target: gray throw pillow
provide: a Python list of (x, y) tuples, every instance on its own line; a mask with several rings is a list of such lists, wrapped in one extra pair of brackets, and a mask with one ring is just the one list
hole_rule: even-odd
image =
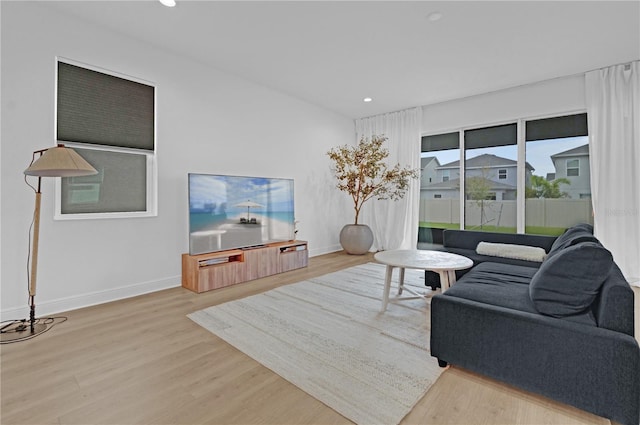
[(599, 242), (595, 236), (593, 236), (593, 227), (587, 224), (579, 224), (568, 229), (555, 240), (550, 249), (547, 256), (547, 260), (566, 248), (582, 242)]
[(594, 229), (593, 225), (586, 223), (581, 223), (573, 226), (573, 228), (578, 228), (586, 231), (592, 234), (594, 233)]
[(582, 242), (564, 249), (544, 261), (531, 280), (529, 290), (531, 299), (537, 311), (543, 314), (558, 317), (563, 317), (582, 313), (590, 307), (613, 266), (613, 259), (611, 253), (598, 243), (590, 242)]

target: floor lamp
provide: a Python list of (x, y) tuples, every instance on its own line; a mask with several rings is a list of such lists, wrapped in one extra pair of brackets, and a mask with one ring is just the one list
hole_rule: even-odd
[(97, 174), (96, 170), (75, 151), (62, 145), (41, 150), (35, 151), (30, 166), (23, 172), (27, 176), (38, 176), (38, 181), (35, 189), (35, 208), (33, 218), (33, 235), (30, 248), (31, 252), (30, 276), (28, 289), (29, 293), (29, 300), (30, 314), (27, 325), (27, 320), (13, 322), (2, 327), (0, 337), (1, 342), (22, 340), (27, 339), (43, 332), (47, 329), (47, 323), (37, 323), (35, 316), (35, 303), (38, 257), (41, 202), (41, 183), (42, 177), (71, 177)]

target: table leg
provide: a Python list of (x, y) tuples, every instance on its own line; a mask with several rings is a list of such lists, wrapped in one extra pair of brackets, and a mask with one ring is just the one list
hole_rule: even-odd
[(394, 266), (387, 265), (386, 268), (385, 282), (383, 292), (382, 308), (380, 312), (385, 312), (389, 301), (389, 296), (392, 277), (393, 270)]
[(449, 286), (451, 286), (456, 283), (456, 275), (455, 270), (450, 270), (448, 271), (449, 279)]
[(442, 291), (443, 292), (450, 288), (456, 281), (456, 275), (454, 270), (444, 270), (439, 272), (440, 279), (441, 283)]
[(445, 292), (449, 287), (450, 286), (449, 275), (448, 271), (440, 271), (437, 273), (439, 273), (441, 285), (442, 292)]
[(401, 267), (399, 271), (399, 280), (398, 295), (401, 295), (403, 291), (404, 282), (405, 268), (403, 267)]

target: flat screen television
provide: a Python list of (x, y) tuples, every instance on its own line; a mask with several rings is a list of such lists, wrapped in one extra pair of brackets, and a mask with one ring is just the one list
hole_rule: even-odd
[(273, 242), (293, 240), (295, 236), (294, 209), (294, 184), (293, 179), (221, 175), (188, 173), (189, 211), (189, 254), (194, 255), (224, 250), (262, 246)]

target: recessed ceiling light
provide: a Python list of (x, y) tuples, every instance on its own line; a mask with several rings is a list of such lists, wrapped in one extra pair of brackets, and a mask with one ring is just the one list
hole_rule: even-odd
[(159, 0), (163, 5), (168, 7), (172, 7), (176, 6), (176, 1), (174, 0)]
[(363, 100), (363, 102), (367, 102), (367, 103), (372, 101), (373, 99), (370, 97), (365, 97)]
[(440, 20), (443, 16), (443, 14), (439, 12), (433, 12), (428, 15), (427, 18), (429, 21), (434, 22)]

